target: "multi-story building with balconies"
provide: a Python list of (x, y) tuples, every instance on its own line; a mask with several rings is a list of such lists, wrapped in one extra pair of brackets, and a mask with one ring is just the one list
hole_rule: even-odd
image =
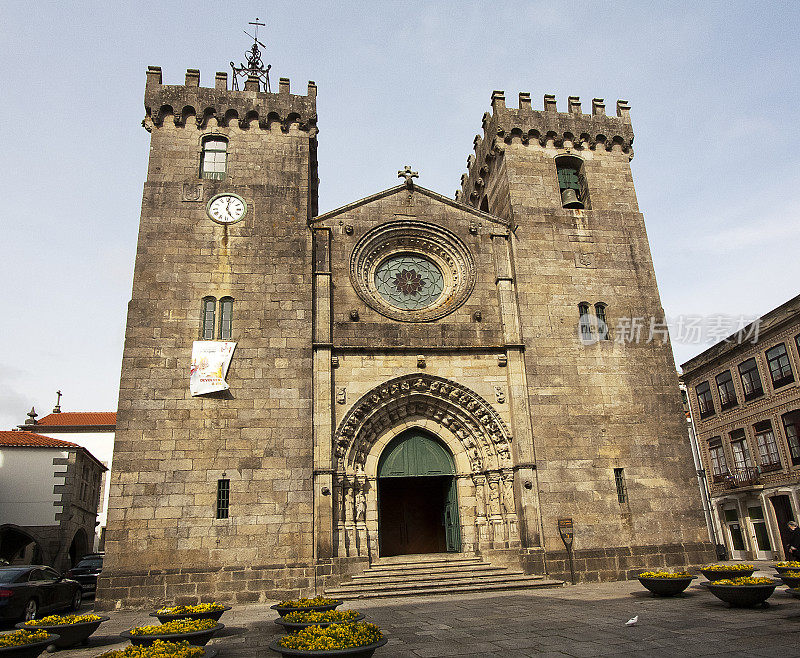
[(710, 489), (713, 512), (729, 552), (733, 558), (756, 559), (784, 557), (787, 523), (800, 516), (800, 312), (800, 295), (766, 314), (748, 327), (711, 347), (682, 366), (702, 461)]

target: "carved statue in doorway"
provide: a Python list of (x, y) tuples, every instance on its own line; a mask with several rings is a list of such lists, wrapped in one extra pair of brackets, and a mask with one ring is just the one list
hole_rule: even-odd
[(504, 476), (503, 481), (503, 503), (505, 514), (511, 514), (515, 513), (515, 509), (513, 485), (513, 475), (509, 473)]
[(479, 478), (474, 478), (475, 490), (476, 512), (476, 516), (480, 517), (485, 516), (486, 512), (484, 485), (483, 476)]
[(489, 487), (489, 511), (491, 515), (498, 515), (501, 513), (500, 508), (500, 496), (499, 487), (497, 479), (491, 478), (488, 483)]
[(366, 517), (366, 481), (362, 486), (358, 487), (356, 495), (356, 521), (364, 521)]

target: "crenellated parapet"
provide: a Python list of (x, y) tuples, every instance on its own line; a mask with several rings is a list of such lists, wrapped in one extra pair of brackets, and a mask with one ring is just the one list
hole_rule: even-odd
[(150, 132), (153, 126), (162, 126), (165, 120), (173, 121), (176, 126), (184, 126), (194, 124), (201, 129), (206, 127), (210, 119), (214, 118), (220, 126), (226, 127), (237, 121), (240, 128), (245, 129), (256, 124), (263, 129), (269, 129), (271, 125), (277, 124), (286, 132), (293, 123), (312, 138), (317, 134), (316, 84), (309, 80), (307, 95), (301, 96), (290, 93), (290, 81), (286, 78), (280, 78), (278, 93), (260, 92), (257, 78), (247, 80), (242, 91), (228, 89), (227, 72), (216, 72), (214, 88), (199, 87), (200, 74), (198, 69), (187, 69), (184, 85), (163, 85), (161, 68), (150, 66), (147, 71), (147, 79), (145, 91), (145, 105), (146, 115), (142, 125)]
[(519, 108), (506, 107), (504, 91), (494, 91), (492, 95), (492, 113), (485, 113), (482, 120), (483, 135), (476, 135), (473, 143), (475, 152), (467, 158), (467, 173), (461, 178), (461, 188), (456, 194), (456, 198), (467, 203), (477, 203), (496, 160), (502, 155), (506, 147), (515, 140), (526, 146), (543, 149), (563, 149), (567, 152), (579, 153), (583, 150), (588, 150), (622, 151), (632, 158), (634, 135), (630, 119), (630, 107), (627, 101), (617, 100), (615, 117), (607, 115), (604, 100), (599, 98), (592, 99), (591, 115), (582, 111), (579, 97), (573, 96), (568, 97), (567, 112), (558, 112), (554, 95), (545, 95), (543, 111), (532, 109), (530, 94), (526, 92), (519, 92)]

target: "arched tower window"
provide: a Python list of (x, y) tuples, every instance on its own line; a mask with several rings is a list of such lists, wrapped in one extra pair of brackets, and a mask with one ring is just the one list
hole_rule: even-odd
[(214, 336), (216, 301), (214, 297), (209, 296), (202, 299), (201, 316), (200, 336), (202, 340), (213, 340)]
[(595, 313), (597, 321), (598, 339), (601, 340), (609, 340), (609, 335), (606, 316), (606, 304), (601, 302), (595, 303)]
[(489, 209), (488, 198), (487, 196), (484, 196), (480, 204), (480, 210), (484, 212), (489, 213)]
[(218, 136), (214, 136), (203, 139), (200, 174), (200, 178), (221, 180), (225, 178), (227, 162), (227, 150), (228, 142), (225, 138)]
[(219, 312), (220, 316), (219, 321), (219, 338), (223, 340), (227, 340), (231, 338), (232, 334), (232, 322), (233, 298), (228, 296), (220, 298), (219, 303)]
[(590, 304), (586, 302), (582, 302), (578, 304), (579, 316), (580, 335), (582, 340), (588, 342), (593, 342), (593, 337), (592, 320), (590, 310)]
[(579, 158), (572, 156), (559, 156), (555, 158), (562, 207), (572, 209), (583, 209), (589, 207), (589, 198), (584, 169), (583, 161)]

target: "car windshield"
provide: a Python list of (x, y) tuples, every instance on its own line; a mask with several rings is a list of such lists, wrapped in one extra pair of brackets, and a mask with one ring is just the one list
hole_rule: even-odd
[(0, 583), (9, 583), (16, 582), (17, 579), (28, 571), (28, 569), (16, 569), (12, 568), (8, 569), (3, 568), (5, 569), (0, 569)]
[(77, 563), (74, 568), (95, 568), (99, 569), (102, 568), (102, 559), (89, 559), (87, 560), (82, 560)]

